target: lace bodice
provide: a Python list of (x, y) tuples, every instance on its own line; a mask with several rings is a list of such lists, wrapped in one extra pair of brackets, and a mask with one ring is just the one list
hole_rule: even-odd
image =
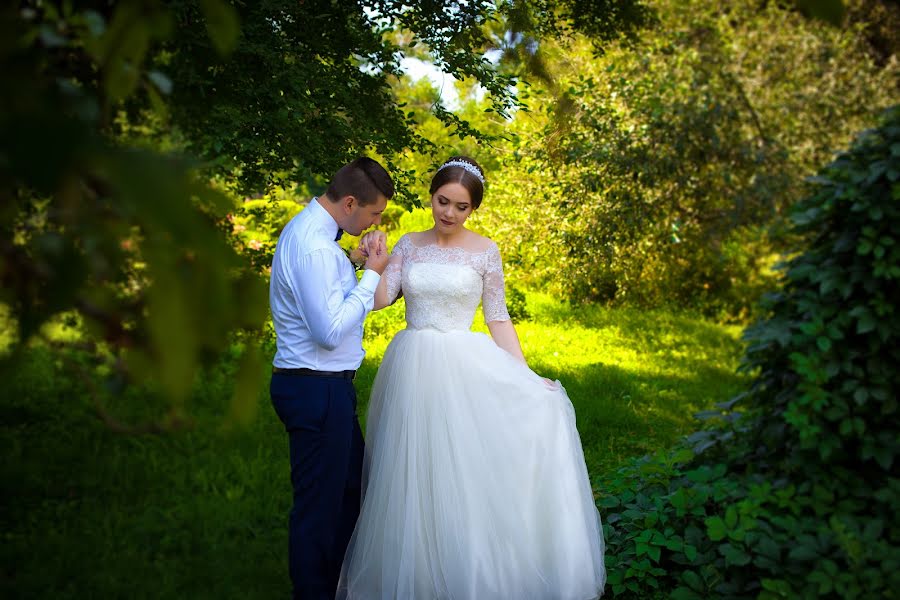
[(475, 252), (462, 248), (445, 248), (434, 245), (416, 246), (406, 234), (397, 243), (385, 272), (388, 298), (393, 301), (402, 290), (406, 303), (406, 319), (408, 327), (414, 329), (434, 328), (442, 331), (470, 329), (480, 300), (483, 305), (485, 322), (509, 320), (505, 297), (502, 263), (498, 247), (493, 241), (485, 251)]

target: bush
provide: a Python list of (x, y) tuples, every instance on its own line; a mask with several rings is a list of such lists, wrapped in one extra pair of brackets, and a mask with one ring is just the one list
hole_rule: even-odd
[(522, 112), (510, 124), (510, 148), (492, 181), (490, 211), (500, 202), (505, 210), (492, 225), (505, 241), (501, 248), (521, 264), (522, 275), (573, 301), (687, 307), (714, 316), (749, 321), (763, 291), (772, 290), (767, 257), (790, 246), (793, 242), (780, 236), (790, 207), (809, 192), (803, 181), (852, 140), (854, 133), (875, 123), (880, 112), (897, 101), (898, 60), (874, 64), (862, 28), (850, 25), (835, 27), (801, 17), (790, 2), (654, 0), (660, 22), (633, 43), (608, 45), (597, 56), (575, 37), (562, 50), (541, 45), (562, 100), (553, 109), (543, 106), (540, 85), (528, 89), (535, 112)]
[(900, 589), (900, 528), (896, 518), (900, 505), (900, 481), (892, 468), (900, 447), (897, 417), (898, 377), (900, 370), (900, 318), (896, 305), (900, 275), (900, 106), (887, 112), (879, 129), (864, 133), (850, 151), (841, 155), (812, 181), (817, 190), (792, 211), (793, 233), (809, 241), (808, 250), (786, 265), (783, 289), (767, 301), (767, 318), (746, 331), (745, 369), (757, 375), (748, 391), (704, 415), (718, 424), (687, 439), (684, 446), (670, 453), (638, 461), (599, 484), (609, 550), (609, 581), (615, 594), (633, 597), (703, 598), (713, 596), (733, 598), (893, 598)]
[(506, 293), (507, 309), (513, 322), (518, 322), (530, 319), (530, 314), (527, 306), (526, 295), (522, 290), (515, 286), (508, 284), (506, 286)]

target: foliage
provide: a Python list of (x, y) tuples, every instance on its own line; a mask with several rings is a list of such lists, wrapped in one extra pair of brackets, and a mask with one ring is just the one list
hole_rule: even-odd
[(154, 60), (176, 82), (171, 95), (172, 116), (189, 143), (188, 150), (213, 162), (220, 172), (235, 175), (242, 193), (265, 191), (268, 185), (304, 180), (312, 174), (328, 175), (370, 148), (391, 163), (392, 156), (403, 149), (429, 153), (429, 146), (413, 131), (410, 120), (392, 95), (388, 77), (399, 73), (399, 59), (405, 51), (386, 34), (393, 25), (414, 27), (420, 38), (408, 41), (412, 47), (419, 41), (430, 44), (439, 57), (451, 60), (455, 69), (476, 73), (493, 92), (500, 108), (512, 102), (504, 82), (496, 80), (494, 72), (484, 68), (469, 47), (468, 32), (484, 19), (481, 3), (468, 3), (453, 13), (438, 5), (414, 3), (403, 10), (400, 3), (387, 0), (367, 3), (302, 2), (284, 1), (241, 3), (235, 5), (241, 33), (233, 52), (224, 59), (211, 48), (203, 29), (203, 19), (196, 1), (170, 2), (177, 29)]
[[(0, 254), (3, 282), (0, 302), (9, 305), (17, 331), (11, 353), (0, 364), (5, 375), (15, 369), (19, 354), (45, 321), (64, 311), (78, 310), (93, 341), (101, 343), (100, 355), (137, 380), (154, 380), (173, 400), (172, 422), (180, 419), (200, 359), (214, 356), (228, 341), (229, 330), (258, 328), (265, 316), (265, 290), (258, 276), (242, 268), (242, 260), (222, 236), (216, 224), (231, 203), (196, 177), (189, 161), (142, 149), (121, 147), (106, 132), (116, 106), (155, 76), (137, 68), (150, 45), (168, 33), (171, 23), (161, 14), (129, 2), (119, 5), (108, 19), (90, 10), (76, 12), (67, 3), (61, 10), (49, 3), (15, 13), (12, 4), (2, 8), (3, 47), (0, 56), (0, 89), (4, 89), (0, 111)], [(250, 352), (241, 379), (254, 378), (255, 366)], [(66, 76), (84, 72), (82, 79)]]
[(511, 285), (506, 285), (506, 301), (508, 311), (513, 322), (517, 323), (521, 321), (529, 319), (531, 315), (528, 310), (525, 293), (519, 288)]
[[(507, 2), (442, 3), (383, 0), (344, 3), (279, 1), (232, 3), (225, 0), (125, 0), (109, 3), (21, 2), (0, 7), (0, 255), (3, 286), (0, 302), (8, 306), (18, 330), (1, 368), (8, 372), (42, 324), (62, 313), (77, 312), (98, 357), (125, 380), (155, 380), (174, 401), (172, 419), (180, 419), (195, 373), (227, 345), (231, 331), (259, 331), (265, 317), (264, 271), (270, 259), (273, 234), (285, 211), (261, 218), (270, 203), (249, 202), (235, 215), (233, 194), (269, 194), (277, 183), (283, 189), (317, 186), (349, 157), (365, 153), (381, 155), (399, 181), (400, 203), (412, 204), (408, 190), (412, 171), (394, 168), (394, 158), (406, 151), (429, 156), (433, 143), (416, 133), (414, 121), (390, 88), (403, 56), (426, 50), (447, 73), (475, 79), (487, 90), (493, 111), (504, 116), (516, 104), (512, 77), (499, 71), (481, 54), (489, 45), (485, 26), (512, 10)], [(488, 138), (437, 102), (429, 110), (443, 127), (461, 138)], [(252, 381), (256, 365), (249, 357), (241, 381)], [(530, 7), (556, 19), (553, 3)]]
[(761, 415), (763, 442), (768, 449), (784, 456), (791, 470), (819, 461), (854, 468), (858, 475), (877, 482), (888, 473), (900, 446), (892, 417), (897, 413), (900, 318), (896, 303), (900, 293), (900, 106), (888, 110), (880, 127), (864, 133), (849, 152), (841, 154), (811, 182), (817, 190), (797, 206), (791, 217), (797, 233), (811, 241), (808, 251), (786, 264), (787, 286), (767, 302), (772, 318), (749, 331), (748, 367), (760, 372), (749, 398), (741, 402), (751, 413)]
[(880, 128), (865, 133), (811, 182), (815, 190), (791, 212), (795, 232), (809, 242), (806, 252), (786, 264), (784, 288), (767, 301), (767, 318), (748, 330), (744, 369), (756, 375), (749, 390), (704, 415), (725, 422), (687, 438), (689, 447), (638, 461), (602, 483), (600, 505), (606, 514), (613, 591), (628, 598), (659, 591), (673, 598), (703, 598), (712, 595), (734, 598), (893, 597), (900, 585), (900, 531), (895, 517), (900, 506), (900, 484), (894, 467), (900, 447), (897, 419), (900, 319), (896, 306), (900, 276), (900, 106), (886, 112)]
[[(509, 143), (499, 145), (498, 162), (485, 212), (500, 211), (490, 220), (513, 264), (518, 264), (537, 281), (553, 281), (570, 299), (655, 305), (668, 302), (699, 308), (710, 314), (747, 317), (762, 291), (772, 287), (771, 260), (786, 243), (784, 214), (804, 193), (803, 179), (897, 98), (898, 61), (873, 61), (859, 21), (838, 28), (805, 18), (779, 3), (693, 1), (689, 3), (660, 0), (651, 4), (660, 23), (631, 44), (612, 44), (595, 56), (589, 43), (576, 37), (556, 46), (548, 42), (542, 46), (547, 67), (557, 75), (553, 86), (536, 82), (521, 91), (523, 102), (534, 109), (517, 113), (508, 128)], [(555, 90), (561, 101), (548, 103)]]
[(852, 0), (848, 2), (847, 13), (847, 20), (859, 27), (864, 36), (876, 63), (884, 65), (900, 56), (900, 37), (896, 33), (900, 28), (900, 4), (891, 0)]

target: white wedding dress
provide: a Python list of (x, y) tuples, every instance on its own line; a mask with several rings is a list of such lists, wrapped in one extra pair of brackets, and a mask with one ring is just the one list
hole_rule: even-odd
[(402, 289), (406, 302), (407, 329), (400, 331), (387, 348), (372, 390), (368, 416), (361, 513), (343, 564), (337, 598), (421, 600), (588, 600), (602, 595), (605, 579), (602, 530), (586, 469), (572, 405), (561, 384), (551, 390), (543, 379), (496, 345), (488, 335), (469, 331), (480, 299), (487, 321), (507, 319), (501, 258), (495, 243), (482, 252), (434, 246), (416, 247), (406, 235), (397, 244), (385, 274), (390, 299)]

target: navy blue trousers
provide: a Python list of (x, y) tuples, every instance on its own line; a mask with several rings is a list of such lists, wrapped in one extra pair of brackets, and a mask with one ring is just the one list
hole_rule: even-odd
[(274, 373), (271, 380), (270, 392), (273, 405), (289, 436), (293, 504), (289, 520), (289, 568), (295, 599), (312, 600), (333, 600), (345, 552), (359, 514), (363, 452), (363, 440), (356, 412), (356, 393), (351, 381), (346, 379), (287, 375)]

